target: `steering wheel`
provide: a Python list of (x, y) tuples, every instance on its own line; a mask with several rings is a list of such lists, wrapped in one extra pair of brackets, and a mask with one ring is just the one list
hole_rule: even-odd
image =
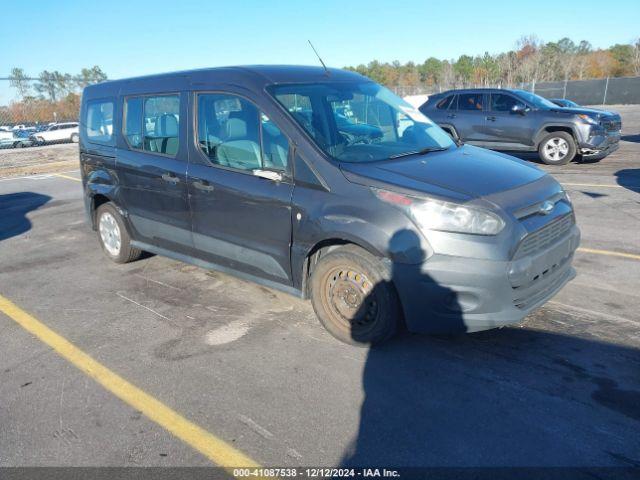
[(372, 139), (367, 136), (360, 136), (352, 134), (347, 132), (341, 131), (341, 135), (345, 138), (346, 146), (351, 146), (357, 144), (368, 144), (372, 143)]

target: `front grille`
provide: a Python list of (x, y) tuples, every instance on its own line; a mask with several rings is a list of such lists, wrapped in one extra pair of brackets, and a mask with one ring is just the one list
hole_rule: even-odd
[(606, 131), (608, 132), (621, 130), (621, 121), (603, 121), (601, 124)]
[(574, 223), (574, 219), (573, 214), (568, 214), (551, 222), (538, 230), (528, 234), (521, 242), (515, 252), (514, 259), (522, 258), (544, 250), (569, 233)]
[[(550, 283), (537, 291), (528, 291), (528, 295), (517, 297), (512, 300), (514, 306), (520, 309), (525, 309), (534, 304), (537, 303), (551, 294), (558, 289), (570, 273), (569, 268), (563, 273), (561, 274)], [(557, 271), (561, 267), (566, 267), (568, 259), (564, 259), (561, 265), (553, 265), (553, 271)]]

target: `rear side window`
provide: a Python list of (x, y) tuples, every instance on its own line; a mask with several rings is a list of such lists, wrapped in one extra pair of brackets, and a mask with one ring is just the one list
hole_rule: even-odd
[(124, 135), (130, 147), (136, 149), (142, 149), (142, 97), (134, 97), (130, 98), (127, 98), (124, 105)]
[(175, 156), (179, 146), (179, 110), (180, 104), (179, 95), (163, 95), (159, 96), (129, 97), (125, 100), (124, 111), (124, 123), (123, 132), (131, 148), (157, 153)]
[[(86, 118), (84, 124), (85, 132), (89, 141), (99, 143), (111, 143), (113, 136), (113, 121), (114, 103), (111, 101), (96, 101), (88, 103)], [(76, 124), (69, 124), (64, 128), (75, 128)]]
[(469, 94), (460, 94), (458, 102), (458, 110), (479, 111), (483, 110), (483, 93), (471, 93)]
[(453, 104), (453, 109), (455, 109), (454, 101), (455, 95), (451, 95), (442, 99), (436, 104), (436, 108), (446, 110), (452, 107)]

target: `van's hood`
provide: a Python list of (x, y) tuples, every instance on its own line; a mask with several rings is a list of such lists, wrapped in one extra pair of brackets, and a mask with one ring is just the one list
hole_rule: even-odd
[(517, 158), (507, 155), (467, 145), (461, 147), (393, 160), (369, 163), (342, 163), (341, 168), (348, 180), (352, 182), (375, 187), (394, 186), (423, 193), (463, 200), (484, 196), (512, 189), (535, 181), (546, 175), (544, 171)]

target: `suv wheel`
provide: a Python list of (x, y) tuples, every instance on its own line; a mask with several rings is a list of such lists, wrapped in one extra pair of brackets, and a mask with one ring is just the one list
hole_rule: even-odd
[(344, 246), (332, 251), (321, 258), (312, 271), (310, 283), (312, 305), (321, 323), (336, 338), (346, 343), (361, 346), (380, 343), (392, 337), (396, 332), (400, 315), (399, 302), (394, 287), (385, 277), (385, 267), (381, 261), (367, 252), (355, 246)]
[(71, 142), (76, 143), (78, 143), (79, 139), (79, 137), (77, 133), (72, 133), (70, 137)]
[(130, 245), (131, 238), (127, 230), (121, 215), (112, 203), (105, 203), (99, 207), (96, 213), (96, 223), (100, 244), (104, 252), (110, 259), (116, 263), (127, 263), (137, 259), (141, 256), (142, 251)]
[(576, 156), (576, 145), (572, 135), (566, 132), (558, 131), (549, 134), (543, 138), (539, 145), (538, 149), (541, 160), (548, 165), (564, 165), (570, 162)]

